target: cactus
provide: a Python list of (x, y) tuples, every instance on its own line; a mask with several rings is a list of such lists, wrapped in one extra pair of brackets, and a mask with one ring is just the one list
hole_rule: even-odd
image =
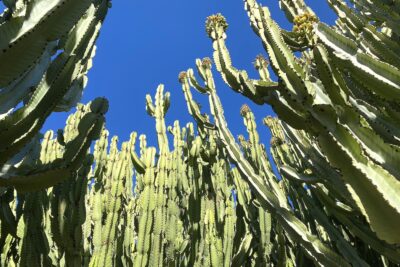
[[(2, 266), (216, 266), (394, 266), (400, 265), (398, 218), (398, 145), (398, 91), (400, 84), (398, 65), (398, 4), (394, 2), (354, 0), (351, 8), (343, 0), (327, 0), (339, 17), (334, 28), (320, 22), (316, 14), (301, 0), (280, 0), (280, 6), (293, 26), (292, 31), (283, 30), (272, 19), (267, 8), (252, 0), (244, 1), (252, 27), (263, 43), (269, 58), (258, 55), (254, 63), (260, 78), (251, 80), (246, 71), (235, 68), (225, 42), (228, 25), (221, 13), (207, 18), (206, 32), (213, 41), (215, 67), (229, 87), (260, 105), (270, 103), (278, 117), (267, 117), (262, 121), (271, 131), (270, 154), (261, 142), (255, 116), (247, 104), (239, 110), (248, 134), (235, 139), (228, 127), (214, 81), (211, 58), (196, 59), (197, 75), (191, 68), (178, 75), (189, 113), (196, 123), (166, 125), (166, 118), (171, 99), (161, 84), (157, 89), (154, 103), (150, 95), (146, 96), (146, 111), (155, 120), (158, 148), (147, 145), (146, 135), (140, 135), (138, 145), (136, 131), (119, 148), (117, 136), (110, 138), (103, 122), (108, 103), (103, 99), (97, 99), (87, 105), (78, 104), (76, 113), (69, 117), (64, 130), (46, 132), (43, 137), (38, 134), (41, 124), (52, 111), (65, 110), (74, 105), (84, 86), (98, 31), (107, 9), (107, 1), (80, 2), (84, 17), (75, 17), (72, 0), (66, 6), (65, 36), (47, 24), (53, 17), (44, 19), (43, 25), (28, 24), (39, 32), (46, 29), (48, 44), (35, 39), (45, 49), (42, 55), (33, 53), (0, 75), (5, 103), (27, 99), (21, 110), (8, 113), (0, 121), (1, 136), (5, 141), (1, 155), (0, 198), (0, 260)], [(35, 3), (19, 1), (6, 1), (6, 15), (13, 21), (36, 8)], [(4, 57), (19, 52), (30, 29), (22, 24), (22, 39), (3, 51)], [(192, 88), (209, 98), (210, 115), (203, 113), (192, 92)], [(53, 61), (49, 61), (53, 38), (64, 51)], [(53, 84), (68, 89), (62, 95), (52, 91)], [(33, 95), (20, 88), (35, 82)], [(8, 88), (19, 88), (20, 95), (7, 96)], [(23, 67), (28, 61), (39, 62), (29, 71)], [(42, 100), (55, 99), (52, 107), (44, 106)], [(46, 83), (34, 78), (39, 74), (52, 83)], [(97, 138), (92, 155), (89, 151), (91, 141)], [(8, 22), (0, 25), (0, 32), (5, 30)], [(277, 81), (273, 80), (270, 69), (276, 74)]]
[[(4, 264), (27, 265), (30, 260), (40, 266), (146, 266), (150, 265), (187, 266), (230, 266), (236, 262), (245, 263), (247, 258), (254, 257), (249, 241), (258, 249), (265, 259), (272, 248), (269, 242), (270, 219), (263, 219), (268, 225), (257, 227), (258, 208), (250, 202), (254, 199), (250, 192), (249, 202), (234, 202), (235, 179), (243, 179), (235, 176), (215, 130), (198, 125), (200, 135), (196, 135), (194, 125), (190, 123), (181, 128), (177, 120), (172, 127), (166, 127), (164, 118), (169, 104), (168, 93), (164, 94), (161, 85), (157, 91), (155, 105), (147, 98), (149, 114), (155, 118), (160, 150), (147, 146), (145, 135), (140, 136), (140, 153), (135, 153), (136, 133), (118, 149), (118, 137), (112, 137), (110, 148), (108, 144), (108, 132), (100, 124), (97, 129), (100, 139), (96, 142), (92, 156), (86, 152), (79, 157), (80, 163), (77, 171), (69, 173), (70, 177), (52, 188), (24, 194), (19, 193), (18, 204), (15, 203), (14, 189), (10, 188), (2, 198), (1, 242), (2, 250), (1, 259)], [(81, 134), (80, 130), (86, 115), (92, 113), (93, 103), (85, 106), (79, 104), (77, 112), (68, 118), (65, 130), (59, 131), (56, 138), (52, 131), (47, 132), (38, 150), (29, 152), (32, 162), (39, 161), (44, 165), (52, 164), (61, 158), (66, 158), (67, 149)], [(241, 232), (237, 230), (237, 210), (248, 210), (247, 205), (251, 205), (251, 219), (240, 221)], [(173, 134), (173, 149), (170, 148), (168, 133)], [(135, 177), (136, 183), (133, 191), (131, 176)], [(237, 255), (240, 245), (246, 247)], [(28, 231), (33, 226), (36, 231)], [(266, 248), (261, 243), (271, 247)]]
[[(77, 152), (79, 142), (86, 138), (85, 146), (90, 145), (90, 141), (96, 138), (94, 131), (95, 125), (101, 123), (94, 115), (88, 115), (81, 127), (86, 127), (81, 129), (81, 137), (70, 144), (71, 152), (65, 152), (67, 166), (61, 166), (60, 162), (54, 166), (47, 166), (20, 164), (34, 147), (40, 137), (39, 131), (47, 118), (52, 112), (67, 111), (77, 104), (87, 83), (87, 73), (92, 65), (92, 59), (95, 54), (95, 43), (108, 9), (108, 0), (100, 1), (93, 1), (89, 0), (81, 1), (70, 0), (64, 1), (55, 0), (46, 2), (44, 7), (42, 1), (18, 1), (5, 1), (7, 7), (2, 16), (3, 20), (0, 26), (1, 43), (0, 62), (0, 136), (2, 140), (0, 147), (1, 186), (15, 186), (19, 191), (40, 189), (57, 184), (57, 180), (50, 182), (51, 176), (62, 177), (68, 176), (69, 170), (75, 170), (80, 167), (72, 162), (68, 163), (76, 157), (68, 154)], [(106, 111), (103, 107), (101, 111), (93, 111), (101, 116)]]
[[(201, 115), (205, 120), (197, 124), (197, 136), (193, 123), (181, 128), (177, 120), (172, 127), (166, 127), (165, 118), (169, 102), (168, 93), (164, 94), (162, 85), (157, 89), (155, 105), (147, 96), (148, 113), (155, 118), (160, 150), (147, 146), (145, 135), (140, 136), (140, 152), (135, 152), (137, 133), (132, 133), (130, 139), (118, 149), (118, 137), (113, 137), (109, 147), (107, 130), (98, 127), (99, 140), (95, 144), (93, 156), (84, 153), (79, 169), (66, 180), (52, 188), (21, 195), (17, 204), (11, 187), (2, 198), (1, 242), (2, 248), (1, 261), (6, 264), (27, 265), (29, 258), (39, 265), (54, 266), (189, 266), (237, 266), (292, 265), (309, 266), (312, 262), (332, 266), (366, 266), (400, 262), (398, 249), (379, 239), (361, 219), (362, 214), (356, 211), (346, 198), (347, 194), (330, 185), (325, 186), (320, 175), (330, 170), (325, 158), (318, 158), (320, 151), (313, 146), (304, 130), (296, 130), (275, 118), (268, 117), (263, 121), (271, 130), (271, 160), (267, 155), (264, 145), (260, 143), (255, 118), (249, 107), (243, 106), (240, 113), (248, 132), (248, 138), (240, 136), (238, 146), (226, 126), (207, 58), (206, 63), (197, 61), (207, 83), (202, 87), (209, 96), (215, 125), (210, 123), (207, 115)], [(32, 159), (38, 158), (44, 164), (50, 164), (64, 155), (65, 147), (81, 134), (78, 130), (91, 106), (79, 105), (78, 111), (68, 119), (66, 127), (55, 138), (52, 132), (47, 132), (39, 150), (29, 154)], [(190, 93), (189, 76), (180, 80), (188, 101), (194, 101)], [(280, 174), (279, 178), (275, 175), (271, 164), (276, 164)], [(173, 134), (173, 148), (170, 148), (168, 133)], [(310, 158), (306, 160), (300, 149), (307, 151)], [(188, 102), (188, 110), (192, 112), (193, 105)], [(131, 177), (136, 181), (133, 189)], [(34, 226), (35, 231), (27, 231)], [(319, 164), (311, 165), (312, 160)], [(41, 254), (48, 257), (36, 257)]]
[[(22, 164), (16, 169), (12, 168), (12, 175), (0, 178), (0, 186), (12, 186), (21, 192), (33, 191), (55, 185), (67, 178), (77, 169), (81, 166), (82, 160), (86, 157), (87, 151), (92, 141), (98, 137), (104, 121), (103, 115), (108, 107), (107, 100), (99, 98), (86, 106), (83, 110), (79, 110), (75, 116), (78, 116), (77, 121), (75, 137), (64, 144), (57, 143), (53, 149), (54, 153), (58, 153), (57, 149), (62, 149), (61, 156), (48, 154), (37, 163), (33, 165), (29, 164)], [(73, 114), (69, 119), (74, 120)], [(52, 135), (50, 132), (47, 136)], [(52, 156), (54, 158), (47, 158)]]
[[(393, 18), (399, 16), (394, 9), (388, 11), (388, 4), (380, 3), (375, 10), (365, 1), (354, 1), (355, 9), (348, 7), (345, 1), (328, 1), (339, 17), (334, 28), (321, 23), (313, 11), (301, 0), (281, 1), (281, 7), (293, 25), (293, 32), (284, 31), (273, 21), (267, 8), (253, 0), (246, 0), (245, 6), (255, 33), (259, 36), (268, 54), (272, 69), (278, 78), (277, 82), (272, 81), (268, 72), (266, 60), (258, 56), (254, 65), (261, 75), (259, 80), (250, 79), (245, 71), (234, 68), (228, 49), (225, 44), (227, 23), (221, 14), (210, 16), (206, 23), (206, 31), (213, 42), (215, 64), (223, 79), (233, 90), (242, 94), (257, 104), (270, 104), (280, 119), (285, 122), (282, 134), (275, 136), (271, 144), (275, 162), (280, 169), (285, 194), (296, 193), (292, 200), (305, 192), (287, 183), (306, 183), (311, 186), (310, 191), (318, 197), (316, 202), (323, 206), (328, 205), (327, 201), (346, 210), (351, 210), (351, 214), (339, 215), (345, 228), (358, 238), (362, 236), (364, 242), (382, 254), (382, 246), (394, 249), (384, 255), (395, 261), (399, 234), (395, 225), (399, 215), (397, 206), (398, 172), (395, 163), (398, 159), (397, 125), (396, 120), (398, 110), (396, 106), (399, 81), (398, 63), (390, 55), (399, 48), (392, 42), (398, 38)], [(256, 191), (264, 191), (258, 172), (262, 169), (254, 162), (245, 162), (224, 122), (223, 111), (213, 85), (211, 74), (204, 78), (205, 69), (198, 73), (204, 80), (210, 96), (211, 111), (216, 121), (216, 126), (233, 160), (246, 175)], [(348, 250), (343, 247), (347, 242), (334, 228), (326, 233), (341, 243), (336, 249), (353, 265), (360, 264), (360, 259), (355, 260), (356, 251), (346, 255)], [(299, 204), (318, 218), (317, 229), (321, 227), (330, 228), (330, 223), (316, 213), (306, 201)], [(350, 220), (361, 226), (366, 220), (367, 226), (361, 231), (356, 230)], [(366, 228), (373, 239), (367, 241), (364, 235)], [(285, 145), (288, 137), (293, 144), (291, 148)], [(294, 55), (295, 51), (301, 51), (301, 57)], [(247, 153), (245, 144), (242, 149)], [(269, 196), (260, 196), (266, 200)]]

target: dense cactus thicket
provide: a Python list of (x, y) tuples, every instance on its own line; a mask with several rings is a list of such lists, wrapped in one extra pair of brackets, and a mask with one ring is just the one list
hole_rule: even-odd
[[(245, 4), (253, 29), (260, 38), (268, 54), (272, 69), (279, 79), (275, 82), (269, 78), (266, 61), (260, 57), (256, 60), (256, 66), (260, 73), (260, 80), (251, 80), (245, 72), (233, 67), (225, 42), (226, 20), (220, 15), (210, 16), (207, 22), (207, 31), (213, 42), (214, 58), (218, 70), (229, 86), (259, 104), (269, 103), (284, 123), (285, 137), (293, 143), (292, 154), (301, 157), (301, 163), (282, 162), (282, 176), (311, 176), (319, 182), (309, 188), (314, 192), (327, 190), (329, 196), (323, 203), (324, 208), (328, 206), (328, 201), (336, 207), (338, 202), (346, 207), (348, 223), (338, 213), (337, 220), (352, 229), (355, 225), (367, 225), (373, 236), (394, 247), (400, 243), (400, 228), (396, 226), (400, 220), (399, 126), (400, 71), (398, 57), (400, 49), (398, 24), (400, 3), (396, 1), (352, 1), (355, 9), (348, 7), (345, 1), (333, 0), (328, 1), (339, 17), (334, 28), (320, 22), (311, 9), (302, 1), (280, 1), (281, 6), (290, 21), (294, 24), (292, 32), (280, 29), (270, 16), (269, 10), (253, 0), (247, 0)], [(373, 247), (371, 242), (353, 231), (354, 235)], [(214, 117), (218, 117), (222, 110), (214, 105)], [(254, 178), (248, 176), (249, 183), (254, 184)], [(301, 56), (296, 56), (294, 52), (301, 52)]]
[[(246, 104), (239, 110), (248, 133), (235, 139), (228, 127), (214, 81), (211, 58), (196, 59), (196, 71), (189, 69), (179, 74), (179, 79), (189, 112), (195, 121), (182, 127), (177, 120), (172, 126), (166, 126), (165, 119), (170, 103), (170, 96), (160, 84), (154, 99), (146, 97), (146, 111), (155, 120), (158, 148), (147, 145), (145, 136), (132, 133), (129, 140), (120, 144), (117, 137), (110, 138), (103, 124), (103, 115), (107, 109), (106, 100), (98, 99), (86, 105), (79, 104), (76, 113), (69, 117), (65, 129), (46, 133), (40, 142), (37, 132), (50, 112), (76, 103), (70, 98), (51, 92), (51, 83), (68, 85), (66, 90), (82, 90), (94, 40), (107, 8), (107, 2), (93, 1), (82, 18), (56, 44), (64, 48), (59, 56), (38, 74), (47, 82), (38, 81), (33, 92), (26, 89), (10, 108), (23, 101), (21, 110), (6, 112), (0, 122), (1, 151), (0, 156), (4, 165), (0, 179), (1, 192), (0, 225), (1, 266), (327, 266), (398, 266), (400, 262), (400, 187), (399, 124), (400, 74), (399, 68), (400, 42), (400, 2), (379, 0), (327, 0), (339, 18), (332, 27), (320, 22), (316, 14), (301, 0), (280, 0), (280, 6), (293, 26), (291, 31), (282, 29), (273, 21), (267, 8), (252, 0), (245, 0), (245, 7), (254, 30), (261, 40), (269, 57), (257, 56), (254, 64), (259, 73), (259, 79), (250, 79), (245, 71), (234, 68), (225, 42), (228, 24), (220, 13), (207, 18), (206, 31), (212, 41), (215, 67), (229, 87), (260, 105), (271, 105), (278, 117), (265, 117), (263, 122), (270, 130), (272, 137), (270, 145), (271, 159), (267, 155), (267, 148), (261, 143), (254, 115)], [(0, 73), (4, 88), (0, 93), (18, 89), (18, 83), (31, 81), (30, 74), (17, 64), (15, 68)], [(9, 9), (2, 17), (4, 26), (18, 16), (20, 1), (7, 1)], [(204, 113), (192, 94), (192, 88), (209, 98), (209, 114)], [(53, 95), (58, 97), (51, 109), (39, 103)], [(91, 141), (99, 136), (91, 155), (87, 152)], [(92, 35), (86, 36), (80, 26), (92, 29)], [(76, 79), (81, 79), (80, 88), (70, 87)], [(26, 53), (12, 52), (16, 58), (22, 58)], [(23, 1), (24, 5), (35, 5), (36, 1)], [(79, 43), (73, 35), (84, 34)], [(2, 55), (6, 57), (9, 50), (5, 48)], [(70, 67), (70, 76), (64, 73)]]

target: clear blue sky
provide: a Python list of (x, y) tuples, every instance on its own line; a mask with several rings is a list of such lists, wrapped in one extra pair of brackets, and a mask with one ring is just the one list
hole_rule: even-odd
[[(229, 24), (227, 44), (236, 67), (246, 69), (251, 77), (258, 77), (253, 69), (252, 62), (257, 54), (265, 53), (259, 40), (250, 27), (248, 18), (244, 10), (242, 1), (222, 0), (165, 0), (142, 1), (127, 0), (123, 1), (114, 1), (102, 30), (101, 36), (97, 44), (98, 48), (93, 67), (89, 75), (89, 83), (84, 93), (82, 102), (86, 103), (98, 96), (105, 96), (110, 101), (110, 108), (107, 114), (107, 127), (112, 135), (119, 135), (121, 141), (127, 139), (131, 131), (147, 134), (150, 145), (155, 145), (154, 121), (145, 113), (145, 95), (149, 93), (153, 95), (158, 84), (162, 82), (171, 93), (171, 107), (167, 117), (167, 123), (172, 124), (175, 119), (179, 119), (182, 126), (191, 119), (186, 109), (186, 105), (177, 76), (180, 71), (195, 67), (194, 59), (212, 55), (211, 41), (207, 37), (204, 29), (205, 19), (209, 15), (220, 12), (227, 18)], [(241, 105), (247, 103), (255, 113), (262, 141), (269, 145), (269, 132), (261, 123), (263, 117), (272, 113), (268, 105), (256, 106), (246, 99), (230, 90), (222, 81), (219, 75), (215, 73), (218, 92), (222, 100), (229, 125), (234, 134), (246, 133), (239, 112)], [(320, 0), (307, 1), (320, 17), (329, 23), (333, 22), (333, 13), (325, 2)], [(66, 112), (51, 115), (42, 130), (63, 128), (67, 116)], [(280, 25), (288, 26), (283, 14), (278, 8), (278, 0), (261, 1), (268, 4), (272, 14)], [(208, 105), (205, 105), (206, 97), (195, 94), (197, 100), (204, 104), (202, 110), (208, 113)]]

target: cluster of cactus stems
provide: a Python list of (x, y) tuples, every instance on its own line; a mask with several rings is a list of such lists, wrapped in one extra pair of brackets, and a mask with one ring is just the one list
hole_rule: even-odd
[(87, 73), (91, 67), (96, 48), (95, 44), (103, 21), (107, 13), (110, 4), (109, 0), (53, 0), (49, 1), (35, 0), (9, 0), (2, 3), (7, 7), (0, 17), (0, 174), (0, 186), (12, 186), (22, 192), (41, 189), (57, 184), (81, 167), (82, 159), (86, 156), (88, 148), (93, 140), (97, 139), (104, 120), (103, 116), (107, 109), (107, 100), (99, 98), (92, 102), (91, 107), (86, 109), (84, 117), (75, 121), (80, 124), (74, 138), (67, 140), (60, 134), (59, 144), (63, 145), (62, 156), (49, 160), (37, 160), (30, 158), (29, 154), (34, 150), (42, 137), (39, 131), (49, 115), (53, 112), (67, 111), (77, 104), (87, 83)]
[[(277, 260), (279, 252), (271, 242), (273, 227), (271, 214), (259, 206), (248, 185), (236, 168), (232, 168), (225, 149), (220, 142), (217, 131), (198, 124), (198, 136), (194, 125), (190, 123), (182, 128), (177, 120), (173, 126), (167, 127), (164, 119), (169, 106), (169, 93), (164, 94), (162, 85), (158, 87), (154, 102), (147, 96), (147, 112), (155, 119), (159, 149), (147, 146), (145, 135), (139, 136), (139, 146), (136, 145), (137, 133), (132, 133), (130, 139), (119, 147), (117, 137), (113, 137), (109, 146), (108, 131), (104, 129), (94, 147), (93, 156), (89, 154), (83, 158), (79, 169), (66, 180), (51, 188), (34, 192), (22, 193), (11, 188), (2, 195), (1, 246), (1, 263), (6, 266), (112, 266), (220, 266), (263, 265)], [(45, 136), (36, 154), (31, 153), (30, 157), (46, 163), (62, 157), (64, 148), (59, 144), (60, 136), (54, 137), (50, 130)], [(59, 133), (67, 144), (78, 135), (79, 121), (91, 107), (80, 105), (77, 112), (69, 117), (65, 129)], [(135, 187), (132, 180), (135, 176)]]
[[(59, 7), (49, 8), (49, 14), (41, 23), (21, 25), (20, 36), (3, 42), (11, 45), (0, 51), (0, 62), (13, 56), (22, 61), (9, 68), (0, 67), (0, 99), (12, 109), (23, 100), (23, 108), (5, 112), (0, 122), (1, 205), (0, 212), (0, 260), (2, 266), (310, 266), (397, 266), (400, 262), (400, 190), (399, 147), (400, 33), (399, 29), (400, 5), (398, 1), (350, 0), (352, 7), (344, 0), (327, 0), (338, 16), (335, 26), (330, 27), (319, 21), (317, 15), (301, 0), (280, 0), (280, 6), (293, 26), (292, 31), (281, 29), (271, 17), (268, 9), (253, 0), (244, 1), (253, 29), (264, 45), (268, 58), (258, 55), (254, 63), (260, 79), (250, 79), (245, 71), (234, 68), (226, 43), (228, 23), (220, 13), (207, 18), (206, 32), (213, 41), (215, 67), (229, 87), (258, 104), (270, 104), (278, 117), (265, 117), (263, 122), (271, 131), (270, 158), (260, 140), (255, 116), (246, 104), (239, 110), (248, 133), (235, 139), (228, 127), (214, 81), (211, 59), (196, 60), (197, 75), (192, 69), (179, 73), (179, 79), (188, 109), (195, 122), (182, 127), (178, 121), (167, 127), (165, 117), (170, 105), (170, 94), (160, 84), (154, 97), (146, 96), (146, 110), (155, 121), (158, 149), (147, 145), (146, 136), (132, 133), (129, 140), (119, 145), (117, 136), (110, 138), (103, 122), (108, 103), (102, 98), (85, 105), (78, 104), (76, 113), (69, 117), (65, 128), (55, 134), (49, 130), (42, 139), (37, 132), (51, 111), (67, 109), (75, 104), (84, 85), (94, 49), (94, 42), (108, 6), (108, 1), (67, 1)], [(26, 12), (34, 12), (37, 1), (3, 1), (9, 9), (1, 16), (0, 33), (12, 31), (11, 22)], [(204, 113), (192, 94), (192, 89), (208, 97), (210, 108), (209, 114)], [(52, 30), (52, 14), (64, 8), (65, 22)], [(30, 54), (22, 53), (26, 40), (38, 42)], [(53, 49), (63, 49), (56, 59), (50, 60)], [(35, 90), (30, 91), (24, 87), (33, 80)], [(94, 149), (89, 153), (91, 141), (97, 138)], [(62, 38), (52, 44), (49, 40)]]
[[(327, 1), (339, 17), (334, 28), (319, 22), (312, 10), (301, 0), (281, 0), (280, 4), (290, 22), (294, 24), (292, 33), (281, 29), (271, 17), (268, 9), (254, 0), (245, 0), (245, 6), (253, 29), (260, 38), (268, 55), (272, 70), (278, 78), (276, 82), (271, 80), (265, 59), (257, 57), (255, 65), (260, 74), (260, 79), (250, 79), (245, 71), (233, 67), (231, 57), (225, 43), (227, 23), (221, 14), (208, 17), (207, 32), (213, 43), (215, 65), (228, 86), (257, 103), (271, 105), (281, 122), (268, 117), (264, 122), (271, 128), (274, 135), (271, 145), (275, 163), (279, 170), (283, 191), (290, 200), (291, 210), (306, 210), (317, 223), (314, 231), (319, 238), (302, 235), (300, 229), (282, 222), (290, 217), (280, 211), (283, 205), (264, 192), (266, 186), (280, 200), (270, 181), (261, 182), (260, 167), (250, 168), (251, 162), (245, 160), (224, 122), (223, 110), (213, 87), (212, 74), (201, 66), (210, 101), (212, 113), (220, 136), (232, 159), (238, 166), (267, 209), (275, 212), (288, 236), (297, 236), (297, 240), (318, 263), (332, 265), (331, 259), (340, 265), (340, 258), (353, 265), (378, 264), (369, 260), (371, 256), (361, 255), (353, 243), (361, 242), (370, 249), (383, 255), (394, 262), (398, 262), (400, 235), (397, 225), (400, 220), (399, 197), (400, 188), (398, 163), (400, 159), (398, 136), (400, 73), (397, 60), (390, 55), (398, 57), (400, 38), (398, 32), (399, 3), (374, 0), (374, 5), (366, 1), (352, 1), (355, 7), (349, 7), (344, 0)], [(334, 243), (333, 250), (325, 244), (330, 240)], [(304, 219), (297, 215), (289, 221)], [(320, 229), (324, 229), (323, 239), (319, 235)], [(287, 188), (286, 179), (294, 184)], [(298, 198), (304, 203), (296, 204)], [(334, 251), (339, 255), (332, 254), (327, 250)]]
[[(345, 188), (323, 183), (296, 148), (311, 149), (311, 142), (304, 131), (296, 130), (272, 117), (265, 118), (264, 123), (272, 130), (271, 153), (281, 177), (275, 175), (263, 144), (260, 143), (255, 118), (249, 107), (245, 104), (240, 111), (248, 133), (247, 138), (239, 135), (237, 143), (226, 125), (220, 102), (215, 88), (209, 59), (197, 61), (198, 71), (205, 82), (202, 86), (193, 75), (193, 70), (181, 73), (180, 78), (189, 109), (195, 120), (208, 123), (187, 124), (182, 129), (178, 121), (168, 128), (164, 121), (170, 102), (169, 93), (165, 93), (162, 85), (158, 87), (154, 102), (148, 95), (145, 103), (149, 114), (155, 119), (158, 148), (148, 146), (144, 135), (140, 136), (137, 146), (137, 133), (132, 133), (129, 140), (119, 145), (117, 136), (112, 138), (109, 145), (109, 132), (103, 128), (92, 154), (86, 154), (76, 172), (70, 174), (69, 178), (54, 187), (24, 194), (9, 187), (1, 197), (1, 264), (5, 266), (124, 266), (307, 266), (314, 264), (328, 266), (389, 266), (400, 262), (398, 249), (378, 238), (349, 204), (340, 195)], [(63, 157), (63, 141), (67, 144), (79, 135), (80, 120), (91, 110), (89, 105), (78, 105), (78, 111), (68, 118), (66, 127), (55, 136), (52, 131), (46, 133), (40, 146), (28, 155), (33, 159), (39, 160), (44, 164)], [(201, 112), (191, 93), (191, 86), (208, 95), (214, 122)]]

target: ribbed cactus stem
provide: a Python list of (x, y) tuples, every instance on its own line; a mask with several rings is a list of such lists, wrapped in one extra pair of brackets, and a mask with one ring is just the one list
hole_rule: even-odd
[(143, 190), (140, 194), (139, 199), (140, 206), (139, 207), (139, 219), (138, 217), (139, 225), (138, 234), (137, 253), (135, 256), (134, 266), (147, 266), (149, 263), (149, 258), (151, 239), (151, 233), (153, 225), (153, 212), (155, 208), (156, 194), (153, 188), (153, 185), (155, 173), (155, 152), (156, 152), (154, 148), (148, 148), (142, 153), (143, 157), (143, 162), (145, 163), (146, 171), (143, 177)]

